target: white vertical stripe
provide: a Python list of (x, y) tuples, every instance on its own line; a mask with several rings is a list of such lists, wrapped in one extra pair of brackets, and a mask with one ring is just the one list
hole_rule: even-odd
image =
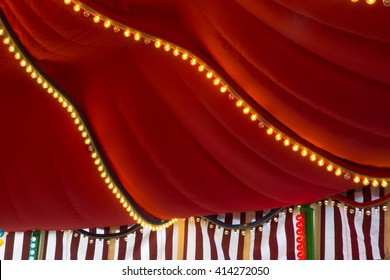
[(24, 233), (22, 232), (15, 232), (14, 238), (13, 255), (13, 260), (21, 260), (22, 256), (23, 245), (23, 241)]
[(352, 244), (350, 227), (348, 221), (348, 211), (344, 210), (343, 205), (339, 207), (341, 208), (335, 208), (335, 211), (339, 211), (341, 218), (342, 228), (342, 232), (343, 252), (343, 259), (346, 260), (352, 260)]
[[(214, 236), (215, 243), (216, 245), (217, 255), (218, 260), (223, 260), (225, 259), (223, 251), (222, 242), (224, 234), (224, 230), (223, 228), (217, 227)], [(225, 221), (225, 215), (223, 214), (221, 214), (217, 216), (217, 219), (221, 221)]]
[[(371, 222), (370, 233), (372, 250), (373, 258), (376, 259), (381, 259), (379, 247), (380, 231), (379, 233), (380, 225), (380, 213), (379, 209), (371, 208)], [(380, 191), (379, 187), (371, 187), (371, 199), (374, 200), (379, 198), (380, 196)]]
[[(114, 258), (112, 259), (117, 260), (118, 260), (119, 256), (119, 249), (120, 243), (120, 239), (119, 237), (116, 241), (115, 239), (114, 252)], [(117, 228), (116, 231), (116, 233), (119, 233), (120, 232), (120, 228)]]
[[(95, 239), (95, 244), (94, 255), (93, 259), (96, 260), (102, 260), (103, 256), (103, 248), (105, 241), (104, 239), (97, 239), (96, 241)], [(96, 234), (104, 234), (104, 229), (102, 229), (98, 228), (97, 230), (96, 228)]]
[(261, 259), (264, 260), (270, 260), (270, 245), (269, 247), (270, 235), (271, 227), (269, 222), (267, 222), (267, 223), (263, 225), (261, 242), (260, 246), (261, 254)]
[(208, 221), (204, 223), (201, 223), (201, 229), (203, 245), (203, 259), (206, 260), (210, 260), (211, 258), (211, 253), (210, 238), (208, 233), (208, 229), (209, 223)]
[(178, 230), (179, 226), (177, 225), (180, 223), (174, 223), (173, 226), (172, 243), (172, 258), (173, 260), (177, 260), (178, 242)]
[(253, 260), (254, 256), (255, 244), (255, 236), (256, 228), (250, 230), (250, 249), (249, 260)]
[[(238, 250), (239, 236), (240, 232), (237, 230), (232, 230), (230, 234), (229, 252), (229, 256), (231, 260), (237, 260)], [(235, 224), (239, 224), (240, 222), (240, 213), (233, 213), (233, 219), (232, 223)]]
[[(366, 258), (366, 252), (364, 240), (363, 227), (363, 222), (364, 212), (363, 210), (361, 214), (359, 214), (359, 209), (355, 209), (354, 220), (355, 229), (357, 234), (359, 257), (360, 260), (365, 260)], [(357, 202), (363, 202), (363, 195), (362, 191), (358, 191), (354, 193), (355, 198), (353, 199)]]
[(280, 214), (278, 218), (277, 233), (276, 235), (278, 247), (278, 259), (281, 260), (286, 260), (287, 258), (287, 240), (285, 228), (285, 223), (286, 219), (285, 215)]
[(157, 249), (157, 260), (165, 260), (165, 255), (166, 237), (166, 229), (162, 229), (164, 230), (160, 230), (156, 231), (156, 235), (157, 239), (156, 238), (157, 245), (156, 243)]
[(56, 231), (48, 231), (47, 234), (47, 239), (46, 256), (46, 260), (54, 260), (55, 258), (56, 240)]
[(294, 207), (292, 215), (293, 230), (294, 240), (294, 255), (296, 260), (297, 258), (298, 251), (297, 247), (297, 243), (296, 240), (298, 236), (296, 232), (298, 228), (297, 227), (296, 222), (297, 224), (297, 220), (296, 218), (299, 213), (300, 215), (300, 210), (298, 208)]
[[(196, 223), (195, 219), (189, 219), (187, 220), (188, 224), (187, 231), (187, 236), (183, 238), (187, 238), (187, 252), (184, 252), (185, 255), (186, 253), (186, 259), (189, 260), (195, 260), (196, 254), (196, 246), (200, 246), (200, 244), (196, 244), (196, 233), (197, 235), (196, 228)], [(203, 222), (198, 223), (201, 225), (202, 223)]]
[(125, 256), (125, 260), (133, 260), (133, 258), (134, 248), (136, 235), (133, 233), (128, 235), (127, 234), (126, 251)]
[(334, 231), (335, 233), (334, 216), (334, 206), (330, 205), (325, 206), (325, 244), (324, 248), (325, 252), (324, 251), (325, 260), (334, 260), (335, 258), (335, 238)]
[[(144, 227), (142, 231), (141, 248), (140, 252), (140, 256), (141, 260), (148, 260), (150, 259), (149, 244), (150, 232), (150, 228), (148, 227)], [(140, 234), (139, 232), (136, 234)]]
[(71, 252), (71, 241), (73, 232), (71, 231), (65, 230), (63, 233), (62, 246), (63, 244), (62, 250), (63, 248), (63, 253), (62, 260), (70, 260)]
[(88, 246), (89, 238), (85, 236), (80, 236), (79, 240), (79, 244), (77, 250), (77, 259), (80, 260), (84, 260), (86, 259), (86, 255)]

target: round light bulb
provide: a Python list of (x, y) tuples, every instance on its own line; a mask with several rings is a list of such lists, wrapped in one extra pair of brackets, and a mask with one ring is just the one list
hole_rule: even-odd
[(160, 48), (161, 46), (161, 41), (159, 40), (157, 40), (154, 45), (155, 45), (156, 48)]
[(175, 56), (179, 56), (180, 54), (179, 50), (177, 49), (176, 48), (173, 52), (174, 57)]
[(110, 20), (106, 20), (104, 23), (104, 27), (107, 28), (108, 28), (112, 25), (111, 24)]
[(275, 138), (276, 141), (280, 141), (282, 138), (281, 134), (277, 134), (276, 133)]
[(272, 135), (273, 133), (273, 128), (271, 127), (269, 128), (268, 128), (266, 132), (268, 135)]
[(257, 115), (256, 114), (252, 114), (251, 117), (251, 118), (252, 121), (256, 121), (257, 119)]
[(81, 9), (80, 5), (77, 4), (77, 6), (76, 4), (73, 8), (75, 12), (79, 12)]
[(188, 58), (188, 54), (187, 53), (183, 53), (182, 58), (183, 60), (187, 60)]
[(287, 146), (286, 147), (290, 145), (290, 142), (287, 138), (286, 140), (284, 140), (283, 144), (285, 145), (283, 146)]
[(306, 157), (308, 154), (307, 150), (305, 149), (301, 151), (301, 153), (302, 157)]
[(388, 186), (388, 182), (384, 180), (381, 181), (381, 186), (383, 187), (387, 187)]
[(164, 50), (168, 52), (169, 50), (170, 52), (170, 45), (168, 44), (164, 46)]
[(130, 37), (131, 34), (130, 30), (125, 30), (124, 33), (125, 38), (126, 37)]
[(314, 162), (315, 160), (316, 162), (316, 156), (317, 155), (313, 154), (310, 156), (310, 160)]
[(292, 150), (296, 152), (299, 150), (299, 147), (296, 143), (294, 146), (293, 144)]
[(237, 108), (238, 107), (241, 107), (243, 105), (243, 101), (242, 100), (238, 100), (236, 103)]
[(379, 186), (379, 182), (378, 181), (374, 179), (372, 182), (372, 186), (376, 187)]
[(134, 40), (138, 41), (142, 38), (141, 37), (139, 33), (136, 33), (134, 36)]
[(194, 57), (192, 60), (191, 58), (190, 64), (193, 66), (195, 66), (197, 62), (197, 61)]
[(100, 18), (97, 14), (96, 16), (94, 16), (93, 20), (95, 23), (99, 23), (100, 22)]
[(327, 171), (329, 172), (333, 171), (333, 166), (329, 164), (327, 167)]
[(355, 176), (353, 180), (355, 183), (359, 183), (360, 181), (360, 177), (356, 176)]
[(68, 5), (71, 3), (71, 0), (64, 0), (64, 2), (67, 6)]
[(366, 0), (366, 3), (370, 5), (374, 4), (376, 1), (377, 0)]
[(336, 177), (337, 176), (340, 176), (342, 173), (341, 169), (337, 169), (335, 172)]
[(366, 177), (363, 181), (363, 185), (365, 186), (369, 185), (369, 181)]
[(219, 85), (220, 81), (217, 77), (216, 79), (214, 79), (213, 83), (215, 86)]
[(324, 164), (324, 160), (320, 159), (318, 162), (318, 164), (319, 166), (323, 166)]
[(206, 75), (207, 78), (209, 79), (213, 77), (213, 73), (212, 72), (208, 72)]
[[(227, 86), (222, 86), (220, 89), (221, 94), (222, 93), (225, 93), (227, 90)], [(248, 112), (249, 112), (249, 111), (248, 110)]]

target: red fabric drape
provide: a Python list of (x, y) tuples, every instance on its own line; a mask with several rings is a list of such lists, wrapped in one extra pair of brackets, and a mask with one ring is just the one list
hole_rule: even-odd
[[(353, 182), (333, 175), (295, 154), (266, 135), (208, 81), (188, 63), (152, 46), (126, 38), (76, 13), (62, 1), (42, 1), (5, 0), (0, 3), (0, 7), (19, 40), (39, 66), (69, 95), (84, 115), (114, 175), (141, 208), (151, 216), (163, 219), (239, 211), (252, 211), (310, 202), (333, 195), (354, 187)], [(389, 176), (390, 159), (388, 112), (390, 81), (390, 9), (380, 5), (371, 6), (341, 1), (163, 1), (96, 0), (84, 2), (113, 19), (186, 48), (207, 62), (246, 100), (280, 130), (333, 161), (351, 170), (374, 176)], [(131, 220), (104, 185), (81, 138), (68, 115), (28, 77), (7, 52), (6, 47), (0, 46), (2, 98), (1, 123), (4, 131), (0, 141), (2, 159), (0, 165), (2, 217), (0, 227), (9, 230), (78, 228), (127, 224)]]

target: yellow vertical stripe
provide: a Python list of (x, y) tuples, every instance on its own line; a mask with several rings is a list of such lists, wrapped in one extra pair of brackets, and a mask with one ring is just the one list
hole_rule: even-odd
[[(250, 254), (251, 236), (251, 229), (249, 228), (248, 227), (245, 231), (244, 243), (243, 254), (243, 260), (249, 260), (250, 258)], [(245, 223), (249, 223), (253, 221), (252, 220), (254, 213), (250, 212), (251, 213), (246, 213), (245, 222)]]
[[(107, 259), (110, 260), (114, 260), (115, 255), (115, 251), (116, 239), (110, 239), (110, 243), (108, 249), (108, 254)], [(115, 233), (117, 228), (115, 227), (111, 227), (110, 229), (110, 233)]]
[(318, 260), (320, 259), (321, 237), (321, 206), (317, 205), (316, 204), (314, 208), (313, 206), (314, 212), (314, 247), (315, 253), (314, 251), (315, 257), (315, 259)]
[(184, 258), (184, 251), (185, 233), (185, 219), (179, 219), (177, 223), (178, 229), (178, 238), (177, 243), (178, 241), (177, 248), (177, 260), (183, 260)]

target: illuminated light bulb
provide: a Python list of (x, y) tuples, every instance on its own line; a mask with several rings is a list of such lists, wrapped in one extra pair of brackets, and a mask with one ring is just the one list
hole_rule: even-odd
[(107, 175), (106, 172), (102, 172), (101, 175), (102, 178), (106, 178)]
[(242, 100), (238, 100), (236, 103), (237, 108), (238, 107), (241, 107), (243, 105), (243, 101)]
[(96, 23), (99, 23), (100, 21), (100, 17), (97, 15), (93, 17), (93, 21)]
[(64, 0), (64, 2), (67, 6), (68, 5), (71, 3), (71, 0)]
[(58, 102), (61, 103), (64, 101), (63, 97), (59, 97)]
[(42, 86), (45, 90), (46, 89), (49, 87), (47, 83), (46, 82), (42, 84)]
[(125, 203), (125, 200), (121, 195), (120, 199), (120, 203), (123, 204)]
[(192, 60), (191, 58), (190, 64), (193, 66), (195, 66), (197, 62), (197, 61), (194, 57)]
[(183, 60), (187, 60), (188, 58), (188, 54), (187, 53), (183, 53), (182, 58)]
[(256, 121), (257, 119), (257, 115), (256, 114), (252, 114), (251, 117), (251, 118), (252, 121)]
[(17, 52), (18, 53), (15, 53), (14, 57), (17, 61), (18, 60), (21, 58), (21, 54)]
[(313, 154), (310, 156), (310, 160), (314, 162), (314, 160), (315, 162), (317, 158), (316, 155)]
[[(249, 107), (245, 107), (243, 110), (243, 112), (244, 114), (248, 114), (250, 112), (250, 108)], [(222, 90), (221, 89), (221, 91), (222, 91)]]
[(355, 183), (359, 183), (360, 181), (360, 177), (356, 176), (355, 176), (353, 180)]
[(333, 171), (333, 166), (329, 164), (326, 169), (327, 169), (328, 173), (329, 172)]
[(100, 172), (103, 172), (104, 170), (104, 168), (101, 164), (98, 168), (99, 173)]
[(49, 87), (47, 90), (48, 93), (51, 94), (54, 92), (53, 88)]
[(0, 35), (1, 37), (4, 33), (4, 31), (1, 27), (0, 29)]
[(153, 45), (157, 48), (160, 48), (161, 46), (161, 42), (162, 41), (158, 40), (154, 42), (156, 43)]
[(33, 68), (29, 65), (26, 69), (27, 74), (28, 73), (31, 73), (33, 70)]
[(206, 75), (207, 78), (209, 79), (213, 77), (213, 73), (212, 72), (208, 72)]
[(59, 96), (58, 92), (54, 92), (53, 97), (54, 99), (55, 97), (55, 99), (59, 97)]
[(91, 143), (91, 139), (90, 138), (86, 138), (85, 140), (85, 144), (88, 145)]
[(213, 84), (216, 86), (219, 85), (220, 81), (217, 77), (216, 79), (213, 80)]
[(80, 5), (77, 4), (77, 6), (76, 4), (73, 8), (75, 12), (79, 12), (81, 9)]
[[(227, 90), (227, 86), (222, 86), (220, 89), (221, 94), (222, 93), (225, 93)], [(248, 112), (249, 112), (249, 111), (248, 110)]]
[(8, 51), (12, 53), (15, 51), (15, 47), (11, 45), (10, 47), (9, 45)]
[(37, 75), (38, 76), (36, 72), (32, 72), (31, 74), (31, 78), (35, 79), (36, 77), (37, 79)]
[(75, 124), (79, 124), (80, 123), (80, 119), (78, 118), (77, 117), (74, 121)]
[(175, 56), (179, 56), (180, 54), (179, 50), (177, 49), (176, 48), (173, 52), (174, 57)]
[(324, 160), (322, 159), (321, 158), (318, 162), (318, 166), (324, 166)]
[(283, 138), (282, 137), (280, 134), (276, 134), (275, 136), (275, 140), (278, 141), (279, 141)]
[(105, 179), (105, 183), (108, 184), (112, 183), (111, 182), (111, 179), (109, 177)]
[(272, 135), (273, 133), (273, 128), (271, 127), (269, 128), (268, 128), (266, 132), (268, 135)]
[(107, 28), (108, 28), (112, 25), (111, 24), (110, 20), (106, 20), (104, 23), (104, 27)]
[(38, 79), (37, 77), (37, 82), (38, 84), (42, 84), (43, 82), (43, 80), (40, 76)]
[(366, 0), (366, 3), (370, 5), (374, 4), (376, 1), (377, 0)]
[(336, 177), (337, 176), (340, 176), (342, 173), (341, 169), (337, 169), (335, 172)]
[(87, 136), (87, 131), (86, 133), (85, 131), (81, 133), (81, 136), (84, 138), (88, 137)]
[(24, 67), (28, 64), (27, 63), (25, 60), (22, 60), (20, 63), (21, 66)]
[(299, 150), (299, 145), (295, 144), (296, 145), (293, 145), (292, 149), (295, 153), (296, 152)]
[(290, 144), (290, 140), (289, 139), (285, 139), (283, 143), (284, 146), (288, 147)]
[(3, 39), (3, 43), (7, 45), (11, 42), (10, 41), (9, 37)]
[(379, 182), (378, 181), (374, 179), (372, 182), (372, 186), (376, 187), (379, 186)]
[(200, 65), (198, 68), (199, 73), (200, 72), (203, 72), (205, 68), (205, 66), (204, 65)]
[(134, 40), (138, 41), (142, 38), (141, 37), (139, 33), (136, 33), (134, 36)]
[(369, 181), (366, 177), (363, 181), (363, 185), (365, 186), (369, 185)]
[(360, 0), (351, 0), (351, 2), (358, 2)]
[(164, 50), (167, 52), (170, 51), (171, 48), (169, 44), (167, 44), (164, 46)]
[(302, 157), (306, 157), (308, 154), (307, 150), (305, 149), (304, 149), (301, 151), (301, 155)]
[(129, 31), (128, 29), (124, 31), (124, 36), (126, 37), (130, 37), (131, 35), (130, 29)]
[(388, 186), (388, 182), (384, 180), (381, 181), (381, 186), (383, 187), (387, 187)]
[[(121, 194), (119, 193), (117, 193), (116, 196), (117, 199), (120, 199), (121, 198)], [(102, 177), (103, 177), (103, 176), (102, 175)]]
[(78, 128), (79, 131), (83, 131), (84, 130), (84, 126), (83, 125), (79, 125)]

